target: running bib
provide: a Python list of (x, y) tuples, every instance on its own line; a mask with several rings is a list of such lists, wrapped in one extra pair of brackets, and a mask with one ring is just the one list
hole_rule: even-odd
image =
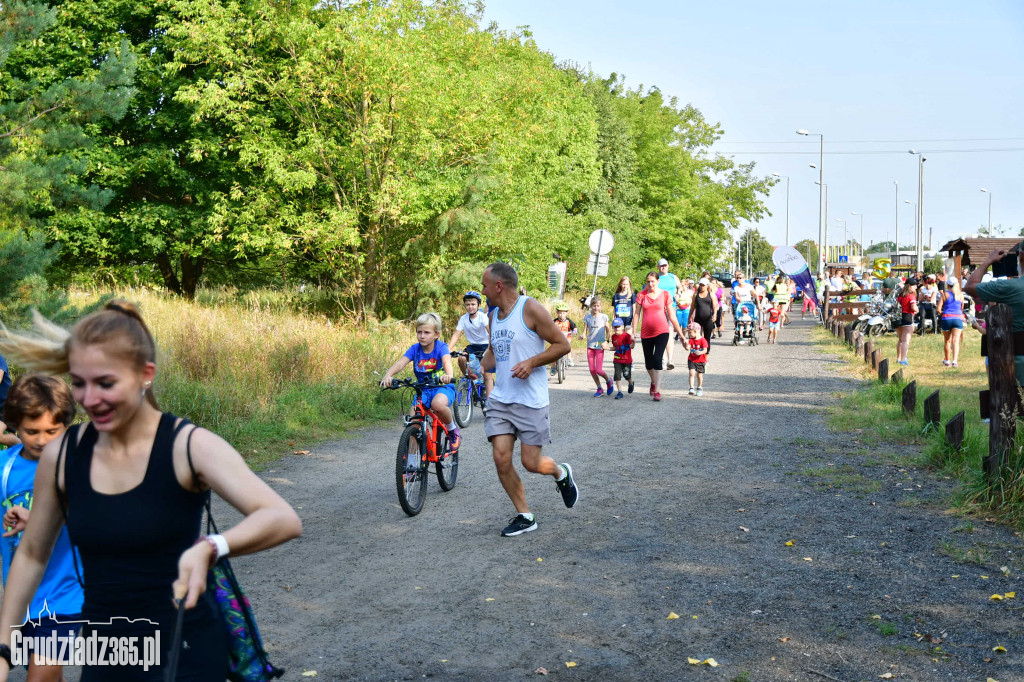
[(615, 315), (620, 318), (627, 318), (631, 316), (631, 309), (628, 303), (622, 302), (615, 305)]

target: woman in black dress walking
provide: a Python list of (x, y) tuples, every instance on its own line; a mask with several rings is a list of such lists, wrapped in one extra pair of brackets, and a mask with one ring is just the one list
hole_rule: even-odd
[[(37, 485), (31, 518), (12, 565), (0, 613), (0, 644), (9, 646), (12, 626), (19, 624), (42, 574), (66, 511), (70, 539), (80, 552), (84, 580), (83, 637), (93, 633), (114, 637), (153, 637), (159, 630), (162, 665), (169, 660), (176, 613), (173, 598), (184, 599), (185, 617), (177, 680), (225, 680), (228, 662), (224, 625), (205, 587), (209, 566), (222, 556), (248, 554), (278, 545), (301, 534), (301, 522), (290, 505), (250, 470), (237, 451), (218, 436), (158, 410), (151, 386), (156, 374), (154, 341), (133, 304), (116, 300), (76, 324), (71, 333), (45, 322), (38, 322), (39, 336), (4, 334), (0, 341), (0, 352), (27, 368), (54, 374), (70, 373), (73, 395), (91, 420), (45, 448), (38, 468), (37, 481), (56, 481), (56, 485)], [(242, 521), (219, 536), (200, 537), (201, 508), (211, 489), (245, 515)], [(85, 666), (81, 680), (163, 680), (163, 666)], [(0, 682), (7, 679), (9, 662), (0, 662)]]
[(718, 312), (718, 306), (715, 296), (711, 293), (709, 284), (705, 279), (701, 279), (698, 284), (698, 288), (691, 304), (690, 320), (691, 324), (696, 324), (701, 327), (703, 336), (708, 342), (710, 353), (711, 340), (715, 327), (716, 316)]

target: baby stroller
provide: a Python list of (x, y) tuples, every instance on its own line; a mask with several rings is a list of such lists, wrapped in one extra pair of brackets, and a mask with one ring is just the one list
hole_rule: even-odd
[(734, 323), (735, 328), (733, 340), (733, 346), (743, 343), (750, 345), (758, 345), (757, 331), (760, 313), (757, 308), (756, 304), (751, 301), (737, 304), (734, 313)]

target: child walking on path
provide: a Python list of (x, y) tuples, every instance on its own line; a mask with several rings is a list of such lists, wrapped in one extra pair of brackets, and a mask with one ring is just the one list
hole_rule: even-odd
[(782, 312), (779, 303), (773, 303), (767, 314), (769, 327), (768, 336), (768, 343), (776, 343), (779, 328), (781, 325)]
[(688, 345), (690, 352), (688, 358), (689, 382), (689, 395), (700, 397), (704, 394), (702, 389), (709, 345), (707, 340), (703, 336), (701, 328), (693, 324), (689, 329), (689, 336)]
[(625, 329), (624, 321), (616, 316), (612, 324), (613, 332), (611, 339), (614, 350), (613, 362), (615, 387), (617, 392), (614, 399), (620, 399), (624, 397), (621, 388), (621, 382), (624, 378), (628, 385), (627, 393), (632, 394), (634, 390), (634, 383), (632, 379), (632, 349), (635, 345), (634, 339)]
[(594, 397), (600, 397), (606, 394), (602, 386), (602, 378), (607, 385), (607, 395), (611, 395), (613, 388), (613, 382), (603, 370), (604, 347), (606, 340), (611, 337), (611, 330), (608, 316), (600, 312), (600, 301), (595, 297), (590, 304), (590, 313), (583, 318), (587, 331), (587, 349), (588, 367), (597, 387)]

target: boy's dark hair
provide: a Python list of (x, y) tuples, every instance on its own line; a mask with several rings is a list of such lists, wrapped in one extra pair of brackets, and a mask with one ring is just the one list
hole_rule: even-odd
[(10, 429), (16, 430), (25, 418), (33, 419), (41, 417), (46, 412), (51, 413), (56, 421), (69, 427), (76, 414), (76, 404), (67, 385), (61, 380), (55, 377), (41, 374), (28, 374), (18, 378), (12, 386), (3, 409), (3, 419)]

